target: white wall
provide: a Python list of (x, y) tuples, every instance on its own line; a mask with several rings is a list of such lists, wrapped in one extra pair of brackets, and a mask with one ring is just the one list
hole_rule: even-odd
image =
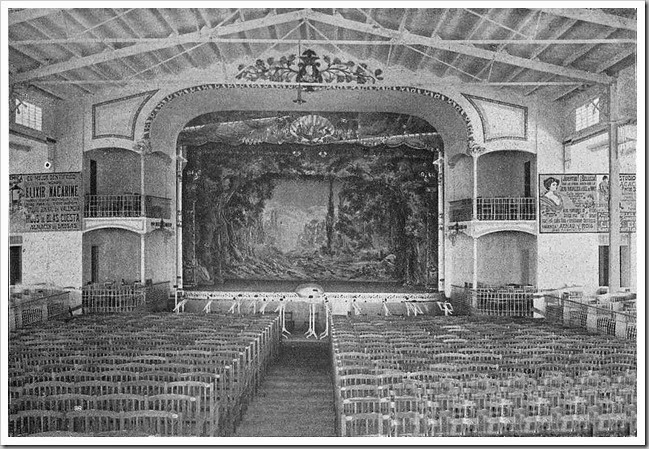
[(538, 241), (539, 258), (538, 285), (539, 289), (550, 289), (576, 285), (583, 286), (586, 292), (594, 292), (599, 284), (598, 274), (599, 240), (597, 234), (569, 234), (567, 238), (565, 234), (540, 234)]
[(473, 283), (473, 239), (465, 234), (459, 233), (453, 245), (449, 243), (446, 249), (451, 262), (449, 268), (450, 272), (446, 281), (452, 285), (463, 286), (467, 283)]
[(447, 201), (451, 201), (463, 199), (470, 199), (473, 195), (473, 158), (469, 156), (464, 156), (457, 159), (457, 161), (453, 168), (449, 167), (445, 178), (446, 183)]
[(61, 287), (80, 287), (82, 283), (82, 266), (81, 259), (82, 241), (81, 232), (31, 232), (23, 233), (23, 285), (43, 283), (49, 283)]
[(52, 169), (48, 170), (44, 168), (45, 161), (48, 161), (48, 146), (46, 143), (16, 135), (10, 134), (9, 139), (10, 143), (9, 152), (9, 174), (16, 174), (39, 173), (49, 173), (54, 171)]
[(145, 279), (151, 279), (155, 282), (168, 281), (172, 281), (175, 276), (175, 249), (173, 245), (175, 238), (173, 234), (160, 230), (156, 230), (145, 236)]
[(145, 156), (144, 160), (145, 194), (166, 198), (173, 198), (175, 191), (175, 170), (176, 164), (170, 160), (163, 156), (162, 157), (156, 153)]
[(83, 151), (87, 145), (87, 140), (84, 135), (83, 130), (84, 123), (90, 121), (90, 116), (87, 112), (87, 109), (82, 101), (72, 100), (73, 101), (58, 104), (56, 110), (56, 118), (54, 130), (55, 136), (54, 136), (57, 141), (54, 156), (54, 168), (58, 171), (65, 172), (82, 170), (82, 157)]

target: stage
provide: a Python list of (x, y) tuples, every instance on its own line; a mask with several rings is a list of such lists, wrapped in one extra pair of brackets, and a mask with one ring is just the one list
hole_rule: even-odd
[[(305, 281), (263, 280), (242, 280), (230, 279), (221, 284), (213, 285), (202, 285), (183, 289), (188, 292), (228, 292), (229, 295), (232, 292), (275, 292), (292, 293), (301, 284), (307, 283)], [(346, 281), (312, 281), (324, 289), (325, 293), (380, 293), (419, 294), (437, 294), (437, 289), (416, 288), (404, 286), (397, 282), (368, 282)]]

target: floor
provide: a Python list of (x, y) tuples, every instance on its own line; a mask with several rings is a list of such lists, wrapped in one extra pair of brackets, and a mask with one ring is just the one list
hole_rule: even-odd
[(329, 344), (328, 340), (320, 341), (300, 339), (283, 341), (280, 357), (269, 370), (257, 394), (249, 406), (235, 433), (234, 437), (329, 437), (336, 436), (334, 426), (335, 418)]

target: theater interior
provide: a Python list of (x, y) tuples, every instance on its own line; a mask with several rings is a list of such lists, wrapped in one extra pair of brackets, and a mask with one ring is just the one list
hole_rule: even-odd
[(560, 8), (558, 1), (503, 8), (458, 1), (452, 7), (376, 8), (329, 2), (342, 8), (249, 7), (245, 2), (175, 8), (135, 7), (117, 1), (92, 9), (70, 2), (54, 8), (5, 1), (3, 96), (7, 101), (2, 172), (10, 194), (4, 197), (3, 258), (9, 264), (1, 275), (8, 301), (3, 317), (3, 444), (151, 444), (151, 439), (183, 436), (189, 444), (254, 444), (277, 441), (293, 444), (368, 444), (366, 437), (394, 438), (376, 444), (494, 444), (513, 437), (513, 444), (644, 444), (644, 302), (644, 215), (644, 152), (636, 152), (638, 118), (644, 119), (644, 3), (626, 1), (623, 8)]

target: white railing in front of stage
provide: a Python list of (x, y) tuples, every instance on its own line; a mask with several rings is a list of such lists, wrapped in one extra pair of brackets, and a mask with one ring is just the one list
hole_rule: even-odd
[(453, 309), (441, 293), (373, 293), (351, 292), (335, 292), (325, 293), (321, 296), (311, 298), (300, 297), (296, 292), (263, 292), (201, 291), (179, 291), (175, 311), (182, 312), (188, 307), (209, 313), (219, 310), (229, 313), (250, 313), (253, 309), (262, 313), (267, 310), (271, 312), (281, 304), (286, 304), (290, 308), (290, 304), (305, 304), (309, 303), (320, 304), (327, 302), (330, 306), (332, 315), (380, 315), (401, 314), (408, 315), (441, 313), (446, 315), (453, 314)]

